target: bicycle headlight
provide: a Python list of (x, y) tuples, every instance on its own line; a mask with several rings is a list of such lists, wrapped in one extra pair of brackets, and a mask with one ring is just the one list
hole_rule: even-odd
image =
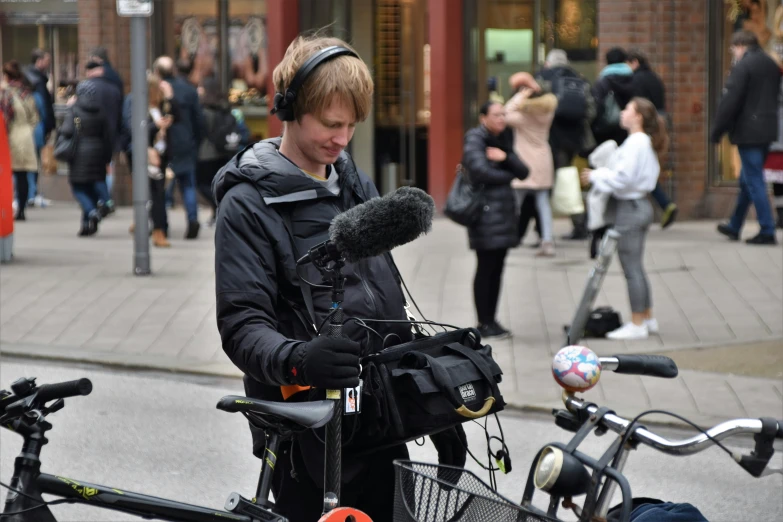
[(574, 456), (564, 452), (560, 449), (552, 446), (547, 446), (542, 451), (537, 462), (534, 477), (534, 483), (535, 487), (557, 496), (576, 496), (585, 494), (590, 484), (590, 474), (581, 462)]

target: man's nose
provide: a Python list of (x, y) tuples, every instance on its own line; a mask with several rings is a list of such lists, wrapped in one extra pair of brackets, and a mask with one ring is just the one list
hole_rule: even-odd
[(341, 129), (333, 136), (332, 141), (337, 145), (341, 147), (346, 147), (350, 139), (350, 131), (347, 127), (342, 129)]

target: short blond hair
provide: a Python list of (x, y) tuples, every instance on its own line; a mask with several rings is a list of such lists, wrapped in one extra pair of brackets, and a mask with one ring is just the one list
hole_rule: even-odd
[[(327, 108), (336, 97), (354, 108), (355, 122), (363, 121), (368, 117), (372, 104), (374, 85), (371, 74), (366, 64), (360, 59), (346, 54), (332, 59), (318, 66), (308, 77), (297, 94), (294, 104), (294, 116), (298, 122), (306, 114), (319, 114)], [(340, 46), (356, 51), (340, 38), (316, 36), (299, 36), (289, 46), (282, 60), (273, 71), (273, 82), (277, 92), (285, 92), (291, 83), (296, 73), (313, 54), (327, 47)]]

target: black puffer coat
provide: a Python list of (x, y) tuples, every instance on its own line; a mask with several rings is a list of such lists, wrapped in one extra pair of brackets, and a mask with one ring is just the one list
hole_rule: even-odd
[[(286, 361), (294, 347), (314, 336), (295, 262), (313, 246), (327, 239), (329, 224), (338, 213), (379, 195), (373, 183), (357, 170), (350, 156), (343, 152), (334, 166), (339, 176), (340, 194), (335, 196), (321, 184), (303, 173), (278, 152), (281, 138), (272, 138), (255, 144), (236, 155), (215, 177), (212, 187), (218, 206), (215, 237), (215, 252), (217, 324), (225, 353), (244, 374), (246, 394), (254, 398), (283, 401), (280, 386), (290, 384), (286, 376)], [(348, 264), (343, 270), (346, 280), (343, 306), (346, 317), (394, 320), (405, 320), (404, 297), (389, 254)], [(303, 434), (297, 446), (303, 449), (311, 477), (318, 482), (323, 478), (323, 447)], [(367, 352), (380, 349), (377, 337), (352, 322), (345, 323), (344, 334), (360, 343)], [(312, 289), (312, 297), (318, 326), (327, 318), (331, 302), (329, 290)], [(396, 334), (401, 342), (411, 340), (410, 324), (373, 323), (372, 327), (382, 336)], [(344, 480), (348, 480), (361, 464), (343, 450)], [(311, 264), (300, 267), (300, 276), (314, 283), (323, 279)], [(254, 451), (263, 453), (263, 437), (254, 431)], [(288, 400), (308, 400), (307, 393), (298, 393)]]
[[(74, 132), (78, 132), (76, 151), (74, 158), (69, 164), (69, 181), (73, 183), (90, 183), (104, 180), (106, 176), (106, 166), (111, 161), (113, 149), (111, 138), (113, 134), (104, 112), (101, 108), (100, 98), (94, 85), (89, 80), (79, 84), (77, 88), (77, 102), (69, 110), (58, 132), (66, 137), (72, 136)], [(76, 131), (76, 119), (79, 127)]]
[[(528, 168), (513, 151), (513, 134), (511, 129), (506, 129), (499, 136), (494, 136), (482, 125), (470, 130), (465, 134), (462, 164), (468, 172), (472, 184), (484, 186), (484, 206), (478, 222), (468, 230), (470, 248), (474, 250), (495, 250), (512, 248), (518, 245), (519, 241), (517, 230), (516, 207), (515, 196), (510, 184), (513, 178), (524, 179), (528, 176)], [(507, 157), (505, 161), (500, 163), (491, 161), (486, 156), (487, 147), (496, 147), (506, 152)]]
[(712, 142), (718, 143), (724, 133), (728, 133), (731, 143), (737, 145), (754, 146), (766, 146), (778, 139), (778, 99), (781, 71), (775, 62), (760, 48), (748, 50), (732, 69), (723, 89), (723, 95), (719, 104), (710, 137)]

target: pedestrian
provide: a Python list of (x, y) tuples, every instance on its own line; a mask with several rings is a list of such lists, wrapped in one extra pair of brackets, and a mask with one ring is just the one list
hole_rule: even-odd
[(0, 108), (3, 112), (7, 128), (17, 207), (15, 217), (16, 221), (26, 221), (25, 210), (28, 200), (28, 174), (38, 170), (38, 162), (35, 150), (34, 132), (39, 119), (31, 84), (23, 74), (17, 61), (13, 60), (6, 63), (3, 67), (3, 85), (0, 94)]
[(777, 228), (783, 228), (783, 81), (781, 81), (781, 90), (779, 95), (778, 116), (778, 137), (776, 141), (771, 144), (767, 158), (764, 165), (764, 178), (766, 183), (772, 184), (774, 199), (774, 205), (777, 216)]
[[(219, 83), (213, 76), (203, 80), (201, 101), (205, 120), (205, 131), (198, 153), (197, 176), (197, 189), (202, 196), (209, 204), (212, 210), (212, 215), (209, 222), (211, 227), (215, 221), (216, 205), (211, 187), (214, 178), (220, 168), (237, 152), (242, 148), (242, 137), (238, 131), (239, 126), (231, 111), (227, 98), (221, 91)], [(232, 139), (232, 135), (237, 144), (226, 152), (226, 139)]]
[[(549, 134), (549, 141), (554, 160), (555, 176), (558, 169), (571, 166), (575, 157), (590, 151), (595, 145), (590, 124), (596, 116), (596, 108), (590, 84), (583, 76), (571, 67), (566, 52), (561, 49), (553, 49), (547, 54), (543, 69), (536, 76), (536, 81), (545, 91), (553, 93), (558, 98), (558, 104)], [(587, 238), (586, 215), (584, 213), (571, 216), (573, 231), (562, 239), (579, 240)]]
[(738, 240), (748, 211), (752, 202), (755, 208), (760, 227), (759, 233), (745, 242), (752, 245), (776, 245), (775, 225), (764, 180), (763, 167), (771, 144), (778, 139), (778, 114), (781, 72), (777, 64), (760, 48), (757, 38), (752, 32), (743, 30), (732, 35), (731, 50), (736, 61), (726, 82), (710, 137), (713, 143), (719, 143), (723, 135), (728, 133), (731, 143), (737, 145), (742, 166), (739, 181), (740, 188), (734, 212), (729, 222), (718, 225), (718, 232), (732, 240)]
[(612, 227), (620, 233), (617, 251), (627, 283), (632, 316), (631, 321), (607, 334), (607, 338), (619, 340), (646, 339), (650, 333), (659, 333), (658, 321), (653, 318), (651, 289), (644, 267), (643, 260), (647, 233), (653, 218), (653, 209), (647, 197), (656, 185), (660, 170), (659, 158), (666, 150), (668, 143), (665, 122), (649, 100), (642, 98), (633, 98), (621, 113), (621, 125), (628, 133), (628, 137), (609, 159), (608, 166), (593, 170), (584, 169), (581, 175), (582, 183), (586, 185), (591, 183), (596, 191), (610, 194), (616, 202), (616, 211)]
[(196, 186), (196, 167), (198, 150), (204, 135), (204, 117), (196, 88), (185, 79), (174, 74), (174, 62), (169, 56), (162, 56), (155, 61), (154, 70), (161, 79), (171, 84), (174, 94), (174, 103), (178, 106), (179, 117), (167, 131), (168, 161), (180, 189), (186, 210), (187, 228), (185, 238), (190, 240), (198, 238), (199, 228)]
[[(35, 130), (35, 140), (36, 152), (40, 166), (41, 151), (47, 142), (56, 124), (52, 96), (48, 86), (49, 78), (47, 74), (51, 66), (51, 57), (50, 53), (41, 49), (34, 49), (31, 54), (31, 63), (23, 71), (32, 87), (39, 116), (39, 122)], [(37, 205), (41, 207), (47, 206), (39, 189), (38, 178), (39, 171), (35, 171), (28, 174), (28, 206)]]
[[(650, 100), (666, 121), (665, 88), (663, 81), (651, 68), (647, 57), (641, 50), (630, 50), (625, 61), (633, 71), (630, 89), (633, 97), (640, 97)], [(653, 198), (662, 210), (661, 227), (665, 229), (672, 225), (676, 219), (678, 212), (678, 206), (668, 198), (659, 181), (652, 193)]]
[(98, 210), (102, 218), (115, 212), (115, 204), (112, 198), (107, 178), (107, 172), (112, 161), (114, 151), (118, 150), (122, 131), (123, 94), (118, 86), (117, 81), (106, 75), (107, 67), (106, 62), (99, 56), (93, 56), (85, 63), (86, 81), (93, 85), (100, 109), (106, 120), (106, 138), (111, 147), (112, 151), (105, 165), (103, 178), (97, 181), (95, 187), (99, 195)]
[[(275, 113), (283, 122), (283, 136), (264, 140), (242, 151), (219, 172), (213, 185), (218, 207), (215, 235), (215, 266), (217, 323), (225, 353), (243, 371), (247, 396), (270, 400), (306, 400), (310, 392), (299, 387), (312, 386), (314, 395), (323, 390), (358, 387), (360, 353), (374, 353), (384, 344), (353, 321), (345, 321), (342, 338), (314, 336), (313, 325), (327, 320), (332, 306), (328, 291), (305, 292), (303, 279), (320, 281), (317, 270), (310, 265), (296, 267), (296, 261), (311, 247), (329, 238), (329, 226), (336, 214), (379, 195), (372, 181), (358, 169), (345, 149), (353, 136), (354, 128), (370, 114), (373, 95), (373, 78), (365, 62), (340, 39), (314, 36), (295, 38), (274, 71)], [(382, 339), (389, 336), (403, 343), (412, 339), (411, 324), (405, 320), (404, 296), (389, 254), (346, 263), (343, 305), (346, 317), (378, 317), (391, 321), (372, 324)], [(297, 436), (296, 443), (284, 442), (278, 457), (272, 486), (277, 513), (293, 521), (318, 520), (323, 506), (324, 446), (312, 429)], [(358, 455), (349, 444), (342, 449), (342, 502), (365, 512), (376, 522), (392, 521), (394, 514), (394, 459), (408, 458), (405, 444)], [(466, 450), (457, 437), (465, 432), (461, 427), (430, 436), (439, 452), (441, 463), (464, 466)], [(302, 78), (301, 66), (317, 55), (321, 62), (308, 74), (294, 96), (286, 95), (294, 78)], [(263, 430), (251, 427), (255, 455), (263, 459), (265, 442)], [(343, 47), (354, 55), (334, 54), (332, 46)]]
[(78, 233), (79, 237), (91, 236), (97, 233), (101, 215), (98, 208), (101, 197), (101, 192), (98, 187), (101, 182), (105, 182), (106, 166), (111, 160), (113, 152), (113, 138), (114, 123), (108, 118), (102, 102), (101, 83), (88, 79), (79, 83), (76, 89), (76, 97), (70, 100), (70, 106), (58, 133), (58, 140), (72, 138), (76, 140), (75, 152), (68, 164), (68, 177), (72, 192), (82, 210), (81, 226)]
[(616, 47), (609, 50), (605, 56), (607, 64), (599, 73), (599, 77), (593, 85), (592, 92), (596, 105), (596, 116), (592, 125), (593, 134), (597, 145), (609, 140), (613, 140), (620, 146), (627, 135), (620, 122), (619, 114), (633, 96), (631, 85), (633, 78), (633, 71), (627, 63), (627, 54), (623, 49)]
[(168, 163), (168, 131), (179, 118), (179, 110), (174, 99), (174, 94), (172, 85), (151, 73), (148, 77), (148, 144), (148, 172), (150, 192), (150, 216), (153, 224), (152, 239), (153, 245), (157, 247), (171, 247), (168, 238), (168, 227), (167, 212), (165, 200), (165, 174)]
[(510, 79), (512, 89), (518, 92), (506, 103), (506, 121), (513, 130), (514, 140), (514, 151), (529, 167), (529, 174), (525, 180), (515, 179), (510, 185), (515, 189), (518, 205), (521, 208), (524, 197), (527, 193), (534, 193), (538, 215), (541, 224), (542, 241), (536, 255), (550, 257), (555, 255), (553, 236), (553, 220), (549, 197), (549, 192), (552, 187), (554, 178), (554, 162), (551, 148), (549, 144), (549, 134), (558, 102), (556, 96), (551, 93), (545, 93), (530, 74), (522, 72), (514, 74)]
[(502, 282), (502, 277), (507, 251), (518, 244), (515, 195), (511, 185), (512, 180), (527, 178), (529, 168), (522, 162), (514, 151), (514, 138), (512, 130), (506, 127), (504, 106), (498, 102), (488, 101), (480, 109), (480, 125), (468, 131), (465, 136), (462, 163), (472, 184), (476, 186), (483, 186), (483, 208), (476, 223), (468, 228), (469, 246), (476, 251), (477, 265), (473, 286), (474, 299), (478, 321), (478, 328), (482, 338), (510, 338), (510, 332), (497, 321), (497, 308)]

